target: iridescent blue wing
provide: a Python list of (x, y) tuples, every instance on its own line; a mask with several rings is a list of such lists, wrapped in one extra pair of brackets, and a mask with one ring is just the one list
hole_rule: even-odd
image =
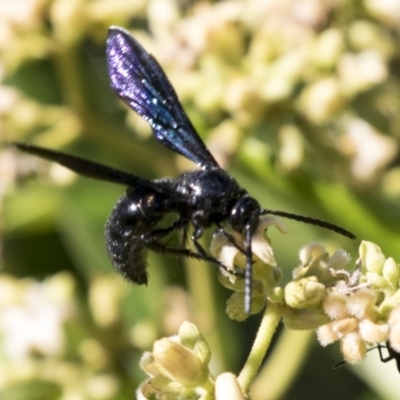
[(184, 111), (172, 86), (155, 58), (144, 50), (142, 46), (123, 28), (113, 26), (109, 28), (107, 43), (108, 72), (111, 86), (115, 93), (145, 120), (149, 123), (156, 138), (167, 147), (191, 160), (203, 169), (220, 168), (194, 128)]
[(151, 181), (120, 170), (116, 169), (88, 160), (61, 152), (28, 144), (13, 142), (9, 143), (20, 150), (57, 163), (75, 172), (87, 177), (125, 185), (133, 188), (138, 187), (147, 188), (158, 192), (158, 185), (154, 185)]

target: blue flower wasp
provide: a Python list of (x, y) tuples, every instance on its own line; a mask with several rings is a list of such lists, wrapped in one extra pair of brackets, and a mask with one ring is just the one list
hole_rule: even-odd
[[(262, 209), (257, 200), (250, 196), (246, 190), (240, 187), (234, 178), (219, 166), (203, 142), (185, 113), (172, 86), (157, 61), (125, 29), (113, 26), (109, 28), (106, 50), (110, 83), (113, 91), (151, 126), (155, 138), (165, 146), (195, 163), (199, 169), (181, 174), (176, 178), (165, 178), (150, 180), (65, 153), (28, 144), (12, 143), (20, 150), (60, 164), (84, 176), (127, 186), (127, 190), (117, 202), (106, 224), (105, 230), (106, 246), (113, 265), (125, 278), (139, 285), (147, 283), (146, 250), (181, 256), (192, 257), (210, 262), (224, 269), (222, 263), (207, 252), (199, 242), (204, 229), (214, 226), (241, 250), (246, 260), (244, 275), (245, 285), (245, 310), (248, 314), (251, 308), (252, 266), (252, 236), (258, 226), (260, 215), (271, 214), (326, 228), (353, 239), (353, 234), (342, 228), (330, 223), (312, 218), (280, 211)], [(174, 231), (182, 231), (185, 238), (190, 227), (194, 230), (191, 236), (194, 249), (170, 247), (162, 241)], [(245, 245), (242, 249), (224, 227), (227, 222), (231, 230), (244, 236)], [(159, 225), (164, 217), (170, 214), (178, 215), (176, 220), (166, 227)]]

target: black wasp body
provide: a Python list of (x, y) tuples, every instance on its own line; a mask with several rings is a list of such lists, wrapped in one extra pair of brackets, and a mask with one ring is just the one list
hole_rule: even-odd
[[(245, 278), (245, 309), (249, 313), (251, 302), (252, 257), (251, 239), (258, 225), (260, 215), (269, 213), (324, 227), (352, 238), (352, 234), (341, 228), (323, 221), (279, 211), (261, 209), (259, 203), (246, 192), (225, 170), (221, 169), (202, 141), (184, 112), (173, 88), (156, 60), (123, 28), (110, 27), (107, 42), (107, 55), (110, 84), (115, 93), (150, 124), (156, 139), (172, 150), (193, 161), (201, 169), (185, 173), (178, 177), (149, 180), (90, 161), (56, 151), (21, 143), (13, 143), (19, 149), (59, 163), (76, 172), (89, 177), (126, 185), (128, 189), (115, 206), (106, 224), (106, 246), (112, 262), (124, 277), (138, 284), (147, 284), (146, 250), (191, 257), (212, 262), (222, 268), (222, 264), (204, 250), (198, 241), (204, 229), (214, 225), (243, 252), (246, 259)], [(185, 239), (189, 228), (193, 228), (192, 239), (194, 249), (184, 246), (180, 248), (171, 247), (163, 243), (162, 239), (175, 230), (181, 230)], [(225, 222), (232, 230), (244, 236), (245, 248), (241, 249), (224, 229)], [(166, 228), (161, 222), (168, 214), (177, 216)]]
[[(151, 181), (157, 188), (130, 187), (118, 201), (107, 222), (105, 231), (107, 248), (114, 265), (124, 277), (141, 285), (147, 283), (147, 278), (145, 262), (147, 248), (160, 252), (205, 259), (218, 263), (203, 250), (197, 240), (201, 235), (203, 228), (207, 228), (214, 224), (218, 224), (229, 218), (235, 202), (244, 195), (244, 191), (237, 184), (233, 178), (222, 169), (200, 170), (186, 173), (175, 179), (167, 178)], [(167, 247), (160, 243), (161, 239), (172, 231), (178, 229), (186, 230), (190, 224), (194, 227), (193, 239), (197, 253), (184, 248)], [(159, 224), (167, 214), (175, 214), (179, 216), (168, 228), (158, 228)], [(230, 190), (230, 196), (221, 199), (221, 187)]]

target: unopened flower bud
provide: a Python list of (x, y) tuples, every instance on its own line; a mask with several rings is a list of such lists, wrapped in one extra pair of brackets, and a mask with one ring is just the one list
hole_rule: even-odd
[(368, 284), (373, 287), (375, 288), (379, 288), (386, 289), (387, 287), (387, 282), (385, 278), (381, 275), (382, 271), (379, 273), (375, 272), (371, 272), (366, 274)]
[(315, 64), (319, 67), (324, 68), (331, 68), (336, 65), (338, 59), (340, 55), (343, 51), (344, 45), (343, 33), (341, 30), (334, 28), (323, 30), (316, 38), (315, 43), (313, 47), (313, 51), (311, 55)]
[(400, 279), (400, 270), (399, 265), (395, 262), (393, 258), (389, 257), (385, 262), (383, 266), (383, 270), (382, 272), (384, 277), (389, 283), (393, 285), (397, 285)]
[(379, 306), (378, 308), (378, 312), (381, 318), (385, 320), (387, 320), (391, 312), (397, 307), (398, 307), (399, 301), (396, 294), (392, 296), (391, 296), (383, 301), (382, 302)]
[(333, 118), (341, 110), (344, 105), (344, 100), (340, 90), (340, 85), (336, 78), (332, 76), (333, 77), (326, 77), (315, 81), (304, 89), (300, 97), (299, 107), (304, 114), (314, 123), (322, 123)]
[(375, 19), (375, 18), (382, 22), (386, 25), (395, 28), (399, 27), (400, 19), (400, 6), (398, 0), (388, 0), (384, 1), (380, 0), (364, 0), (363, 4), (367, 13)]
[(218, 400), (245, 400), (245, 399), (238, 383), (237, 378), (234, 374), (227, 372), (220, 375), (216, 378), (215, 385), (215, 399)]
[(380, 53), (375, 49), (367, 49), (356, 54), (348, 53), (341, 56), (338, 65), (338, 70), (340, 78), (342, 91), (347, 97), (351, 97), (383, 82), (388, 77), (388, 69), (384, 59)]
[(305, 308), (315, 306), (321, 303), (325, 296), (326, 289), (324, 285), (317, 281), (317, 278), (312, 276), (293, 281), (288, 283), (285, 288), (285, 299), (288, 306), (295, 308)]
[(203, 364), (193, 351), (182, 345), (168, 338), (164, 338), (155, 342), (153, 348), (153, 355), (164, 375), (172, 380), (180, 383), (186, 386), (198, 386), (204, 383), (208, 376), (208, 369), (206, 364)]
[(380, 274), (382, 271), (385, 260), (385, 257), (378, 246), (374, 243), (366, 241), (362, 241), (359, 248), (359, 252), (363, 267), (369, 272), (374, 272)]
[(193, 349), (197, 341), (202, 337), (196, 325), (187, 321), (184, 321), (181, 325), (179, 329), (178, 335), (180, 339), (181, 344), (184, 346), (188, 347), (189, 349)]
[(200, 333), (196, 325), (187, 321), (185, 321), (181, 324), (178, 335), (180, 339), (181, 344), (192, 350), (195, 354), (200, 360), (204, 364), (208, 364), (211, 357), (211, 352), (207, 342)]

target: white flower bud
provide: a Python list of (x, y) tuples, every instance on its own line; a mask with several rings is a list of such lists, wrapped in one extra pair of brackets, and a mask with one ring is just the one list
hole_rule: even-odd
[(322, 68), (331, 68), (336, 66), (337, 60), (341, 54), (343, 50), (344, 46), (343, 33), (340, 29), (331, 28), (323, 31), (316, 37), (316, 41), (313, 47), (312, 58), (316, 65)]
[(238, 383), (237, 378), (234, 374), (227, 372), (220, 375), (216, 378), (215, 385), (215, 400), (246, 400), (242, 392)]
[(362, 263), (363, 267), (369, 272), (381, 273), (382, 271), (385, 260), (385, 257), (381, 251), (380, 247), (374, 243), (366, 241), (362, 241), (359, 247), (359, 253)]
[(393, 258), (389, 257), (385, 262), (383, 267), (383, 271), (382, 272), (384, 277), (389, 283), (393, 285), (397, 285), (400, 279), (400, 269), (399, 264), (396, 263)]
[(299, 107), (304, 114), (314, 123), (322, 123), (333, 118), (341, 110), (344, 105), (344, 100), (340, 90), (339, 83), (335, 77), (327, 77), (315, 81), (303, 90), (300, 99), (300, 103)]
[(203, 384), (207, 380), (208, 374), (208, 366), (203, 364), (193, 351), (174, 341), (168, 338), (164, 338), (155, 342), (153, 348), (153, 352), (154, 358), (158, 364), (160, 369), (165, 376), (172, 380), (180, 383), (186, 386), (198, 386)]
[(285, 288), (285, 300), (287, 304), (291, 307), (296, 308), (305, 308), (314, 306), (320, 304), (324, 298), (326, 290), (324, 285), (317, 281), (316, 277), (313, 276), (289, 282)]

